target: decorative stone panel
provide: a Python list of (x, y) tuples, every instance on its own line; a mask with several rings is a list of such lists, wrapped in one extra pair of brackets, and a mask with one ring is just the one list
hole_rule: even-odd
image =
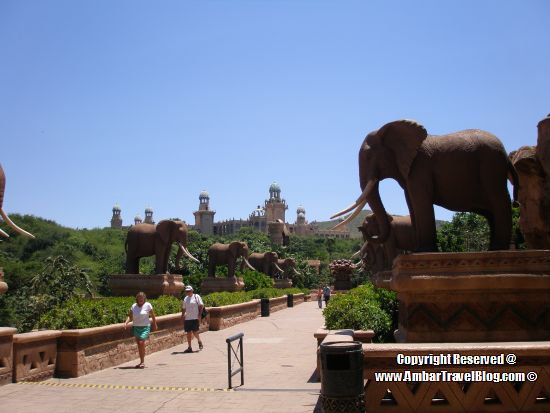
[[(412, 412), (474, 412), (478, 413), (491, 412), (548, 412), (550, 404), (550, 342), (523, 343), (510, 342), (506, 343), (455, 343), (363, 344), (366, 411), (374, 413), (383, 412), (407, 413)], [(460, 354), (462, 356), (495, 356), (513, 354), (517, 357), (515, 364), (455, 365), (428, 365), (416, 366), (397, 364), (397, 354), (405, 356)], [(434, 375), (431, 380), (418, 380), (422, 374), (442, 374), (442, 370), (449, 374), (460, 373), (485, 372), (485, 380), (444, 380), (442, 375), (438, 381)], [(524, 374), (525, 379), (517, 381), (505, 381), (489, 380), (489, 374), (516, 373)], [(375, 373), (393, 373), (402, 374), (403, 380), (375, 380)], [(536, 380), (530, 381), (526, 373), (536, 373)], [(408, 381), (405, 376), (406, 372), (411, 377)]]
[(471, 253), (428, 253), (399, 256), (394, 262), (391, 279), (385, 283), (396, 292), (399, 303), (399, 323), (395, 338), (399, 342), (473, 342), (496, 341), (534, 341), (550, 339), (550, 250), (527, 250), (523, 251), (498, 251)]
[(57, 339), (62, 333), (56, 330), (40, 331), (13, 335), (13, 382), (30, 381), (39, 381), (46, 380), (53, 377), (55, 372), (57, 353)]

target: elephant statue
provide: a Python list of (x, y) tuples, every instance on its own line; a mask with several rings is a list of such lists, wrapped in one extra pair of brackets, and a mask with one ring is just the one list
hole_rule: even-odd
[(514, 201), (517, 201), (518, 176), (500, 140), (490, 133), (479, 130), (467, 130), (440, 136), (428, 136), (425, 128), (417, 122), (409, 120), (400, 120), (388, 123), (379, 129), (368, 134), (359, 150), (359, 175), (362, 194), (353, 205), (335, 214), (333, 218), (355, 210), (351, 215), (334, 227), (339, 228), (358, 215), (367, 202), (379, 221), (379, 241), (384, 244), (390, 233), (390, 224), (379, 194), (379, 181), (388, 178), (394, 178), (404, 190), (416, 239), (416, 251), (421, 252), (437, 251), (435, 218), (433, 206), (435, 204), (453, 211), (478, 213), (488, 219), (490, 230), (490, 250), (508, 249), (511, 237), (512, 222), (511, 203), (507, 187), (507, 178), (514, 184)]
[[(6, 179), (4, 171), (0, 163), (0, 214), (5, 222), (11, 227), (18, 232), (23, 235), (32, 238), (36, 238), (32, 234), (22, 229), (15, 224), (8, 216), (3, 209), (3, 202), (5, 189)], [(6, 237), (10, 237), (7, 233), (0, 228), (0, 235)]]
[(228, 269), (227, 276), (229, 278), (235, 277), (236, 263), (239, 258), (242, 258), (242, 262), (247, 265), (250, 270), (255, 270), (249, 262), (248, 259), (249, 251), (248, 246), (245, 242), (235, 241), (227, 244), (216, 243), (210, 246), (208, 250), (209, 265), (208, 272), (208, 277), (215, 277), (216, 266), (221, 265), (227, 265)]
[(139, 258), (155, 255), (155, 272), (158, 274), (163, 274), (167, 272), (168, 266), (168, 261), (172, 243), (177, 242), (182, 252), (190, 259), (198, 263), (200, 262), (187, 251), (188, 233), (188, 227), (184, 222), (175, 220), (162, 220), (156, 225), (149, 224), (145, 223), (132, 226), (128, 232), (125, 244), (125, 248), (127, 257), (126, 262), (126, 274), (135, 274), (139, 273)]
[(277, 272), (284, 273), (284, 270), (278, 266), (278, 254), (275, 252), (267, 252), (263, 253), (252, 253), (249, 258), (249, 262), (256, 271), (262, 272), (270, 277), (275, 278)]
[[(414, 251), (416, 242), (410, 216), (399, 216), (387, 215), (387, 219), (390, 224), (390, 229), (388, 237), (384, 243), (380, 242), (379, 224), (375, 214), (370, 214), (365, 217), (364, 223), (358, 229), (362, 233), (364, 242), (360, 252), (361, 257), (365, 257), (364, 262), (370, 265), (371, 269), (375, 267), (379, 270), (391, 270), (394, 258), (407, 251)], [(379, 259), (382, 252), (382, 260)]]
[(292, 275), (300, 275), (300, 274), (296, 269), (296, 263), (295, 259), (291, 258), (286, 258), (284, 259), (279, 259), (277, 260), (277, 264), (283, 271), (284, 272), (278, 274), (282, 277), (288, 278), (292, 278)]

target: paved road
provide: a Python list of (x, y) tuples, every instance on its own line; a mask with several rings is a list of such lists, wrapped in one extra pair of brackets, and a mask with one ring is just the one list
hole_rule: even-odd
[[(133, 369), (134, 361), (75, 379), (54, 379), (36, 384), (12, 384), (0, 387), (0, 409), (3, 413), (52, 412), (62, 413), (115, 412), (149, 413), (192, 412), (311, 412), (317, 409), (320, 384), (314, 381), (316, 343), (312, 334), (325, 323), (317, 304), (313, 301), (273, 313), (270, 317), (260, 318), (218, 332), (207, 332), (201, 335), (205, 348), (200, 352), (185, 355), (186, 344), (146, 356), (146, 368), (142, 370)], [(240, 332), (244, 332), (245, 385), (228, 392), (226, 338)], [(233, 386), (240, 385), (240, 375), (233, 376)]]

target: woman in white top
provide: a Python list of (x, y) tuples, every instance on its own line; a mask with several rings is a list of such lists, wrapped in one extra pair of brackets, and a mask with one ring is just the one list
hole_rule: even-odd
[(152, 305), (146, 301), (146, 294), (140, 291), (136, 296), (136, 303), (134, 303), (129, 311), (124, 327), (126, 330), (128, 322), (132, 321), (133, 323), (132, 331), (137, 343), (140, 360), (140, 363), (134, 367), (139, 368), (144, 368), (145, 346), (145, 342), (149, 337), (151, 329), (151, 324), (149, 318), (151, 316), (153, 323), (153, 330), (157, 330), (157, 325), (155, 316)]

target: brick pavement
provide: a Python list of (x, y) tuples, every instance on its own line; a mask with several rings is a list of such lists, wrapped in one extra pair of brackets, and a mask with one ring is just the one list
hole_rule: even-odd
[[(179, 412), (313, 412), (317, 407), (320, 384), (312, 380), (316, 363), (315, 355), (316, 345), (313, 334), (323, 323), (321, 311), (314, 300), (274, 313), (270, 317), (260, 318), (220, 331), (209, 331), (201, 335), (205, 347), (203, 351), (190, 354), (181, 353), (187, 348), (186, 343), (160, 352), (146, 355), (146, 368), (141, 371), (133, 368), (137, 360), (74, 379), (54, 379), (38, 384), (12, 384), (0, 387), (0, 410), (4, 413), (19, 412), (93, 413), (102, 412), (162, 413)], [(245, 385), (227, 392), (227, 345), (224, 339), (240, 332), (244, 332)], [(233, 376), (233, 386), (240, 384), (240, 375)], [(152, 386), (149, 390), (136, 388), (136, 386)], [(103, 388), (110, 384), (113, 388)]]

